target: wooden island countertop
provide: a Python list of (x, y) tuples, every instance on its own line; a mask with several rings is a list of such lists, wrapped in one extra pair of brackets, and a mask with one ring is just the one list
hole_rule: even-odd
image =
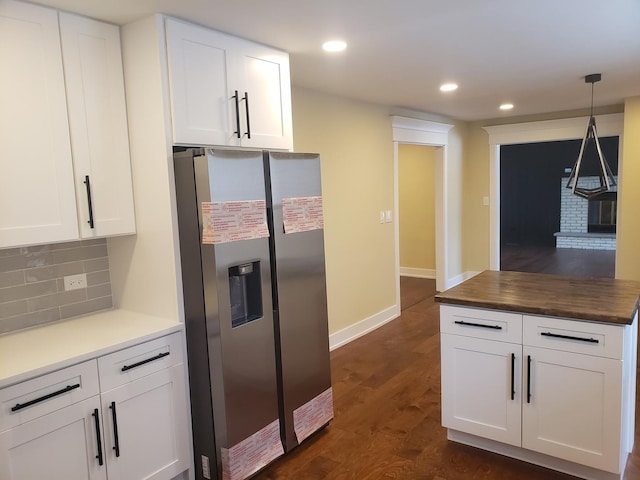
[(558, 317), (618, 324), (632, 324), (638, 308), (640, 292), (640, 282), (606, 278), (563, 276), (546, 274), (487, 270), (458, 285), (436, 295), (435, 300), (441, 303)]

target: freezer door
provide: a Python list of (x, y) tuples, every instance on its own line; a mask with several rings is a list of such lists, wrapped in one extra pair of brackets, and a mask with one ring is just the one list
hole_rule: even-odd
[[(281, 390), (280, 407), (284, 432), (285, 450), (293, 448), (309, 434), (303, 425), (308, 419), (296, 417), (294, 422), (294, 411), (324, 409), (324, 419), (332, 417), (330, 364), (329, 354), (324, 249), (324, 242), (321, 213), (316, 207), (321, 198), (320, 160), (318, 154), (273, 153), (265, 154), (265, 170), (270, 180), (271, 207), (270, 212), (273, 221), (272, 252), (274, 259), (276, 301), (276, 342), (279, 348), (278, 369)], [(312, 206), (311, 220), (302, 218), (296, 203), (302, 202)], [(288, 221), (285, 226), (284, 215)]]
[[(201, 243), (200, 248), (212, 392), (217, 445), (223, 451), (236, 447), (253, 435), (276, 423), (277, 431), (278, 407), (269, 243), (266, 210), (266, 199), (262, 153), (238, 151), (206, 149), (206, 154), (195, 158), (195, 179), (198, 202)], [(237, 458), (231, 449), (230, 458)]]

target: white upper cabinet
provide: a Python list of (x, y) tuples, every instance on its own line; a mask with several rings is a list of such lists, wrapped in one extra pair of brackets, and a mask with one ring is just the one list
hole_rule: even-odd
[(57, 12), (50, 9), (9, 0), (3, 0), (0, 4), (0, 101), (2, 112), (0, 119), (0, 248), (19, 245), (78, 239), (72, 159), (68, 123), (64, 79)]
[(128, 134), (119, 30), (117, 26), (66, 13), (60, 13), (61, 36), (70, 130), (75, 172), (75, 185), (81, 238), (135, 233), (135, 228)]
[(218, 145), (291, 150), (293, 146), (289, 60), (286, 53), (212, 30), (167, 18), (166, 29), (174, 143), (188, 145)]
[[(42, 243), (48, 243), (135, 232), (126, 112), (118, 27), (34, 5), (10, 0), (3, 0), (0, 4), (0, 90), (1, 119), (0, 126), (0, 248)], [(89, 200), (85, 178), (89, 176), (93, 229), (89, 224)]]

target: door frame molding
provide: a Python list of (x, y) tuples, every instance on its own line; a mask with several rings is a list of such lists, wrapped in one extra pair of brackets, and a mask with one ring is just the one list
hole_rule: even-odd
[(394, 147), (394, 215), (396, 220), (394, 226), (396, 297), (396, 305), (400, 314), (400, 277), (399, 214), (398, 144), (411, 144), (437, 147), (435, 154), (435, 232), (436, 254), (436, 290), (443, 291), (447, 288), (447, 260), (448, 256), (447, 235), (448, 229), (447, 210), (447, 155), (449, 131), (455, 125), (422, 120), (398, 116), (391, 116)]
[[(544, 142), (579, 139), (584, 137), (589, 118), (588, 116), (570, 118), (482, 127), (489, 135), (490, 169), (490, 215), (489, 268), (493, 270), (500, 270), (500, 145)], [(618, 176), (622, 175), (622, 153), (624, 116), (621, 112), (616, 114), (596, 115), (599, 137), (619, 136)]]

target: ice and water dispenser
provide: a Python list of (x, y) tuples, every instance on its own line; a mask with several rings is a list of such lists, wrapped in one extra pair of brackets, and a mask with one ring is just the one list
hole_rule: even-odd
[(263, 316), (262, 289), (261, 284), (260, 260), (233, 266), (228, 269), (229, 277), (229, 286), (232, 327), (236, 327), (258, 319)]

